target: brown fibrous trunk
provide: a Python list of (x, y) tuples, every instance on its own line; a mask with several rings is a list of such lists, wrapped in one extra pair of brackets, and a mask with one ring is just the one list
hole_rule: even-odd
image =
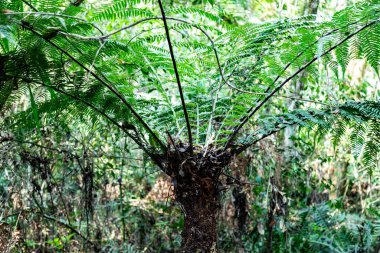
[(174, 186), (175, 199), (181, 208), (184, 215), (184, 227), (182, 233), (182, 244), (179, 252), (184, 253), (193, 253), (199, 252), (212, 253), (217, 252), (217, 216), (220, 205), (220, 201), (219, 197), (222, 186), (219, 178), (223, 168), (229, 163), (231, 156), (227, 152), (209, 149), (210, 150), (190, 150), (189, 146), (181, 143), (174, 144), (172, 140), (170, 151), (166, 155), (164, 163), (165, 172), (172, 178), (172, 182)]
[(194, 252), (216, 252), (217, 234), (217, 215), (219, 208), (219, 195), (218, 190), (212, 179), (206, 178), (207, 179), (202, 179), (198, 182), (193, 182), (189, 184), (183, 184), (177, 185), (176, 192), (176, 199), (181, 206), (184, 214), (184, 228), (182, 234), (182, 246), (179, 252), (187, 253)]

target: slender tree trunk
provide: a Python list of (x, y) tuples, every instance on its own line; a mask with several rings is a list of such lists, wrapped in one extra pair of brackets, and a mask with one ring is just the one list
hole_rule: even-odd
[(311, 14), (316, 15), (318, 11), (319, 4), (319, 0), (309, 0), (307, 4), (307, 8), (306, 9), (305, 14)]

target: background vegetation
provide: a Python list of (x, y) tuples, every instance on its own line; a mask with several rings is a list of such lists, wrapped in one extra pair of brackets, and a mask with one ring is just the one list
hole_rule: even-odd
[[(223, 252), (380, 252), (380, 185), (379, 154), (380, 150), (379, 61), (380, 26), (376, 24), (319, 59), (331, 47), (362, 27), (378, 21), (380, 7), (377, 1), (300, 0), (282, 1), (263, 0), (259, 1), (188, 1), (172, 0), (163, 2), (168, 17), (186, 21), (171, 22), (170, 32), (182, 80), (195, 147), (216, 147), (228, 142), (236, 124), (250, 107), (268, 94), (268, 87), (274, 89), (274, 79), (284, 73), (284, 68), (291, 59), (293, 64), (285, 72), (289, 76), (317, 55), (317, 61), (296, 75), (244, 128), (244, 133), (236, 137), (236, 147), (248, 147), (241, 155), (235, 157), (226, 169), (218, 225), (218, 248)], [(0, 251), (9, 252), (173, 252), (181, 246), (181, 233), (184, 223), (180, 206), (174, 202), (173, 181), (158, 169), (151, 157), (160, 147), (160, 141), (166, 145), (171, 134), (176, 141), (187, 139), (186, 117), (176, 87), (175, 73), (166, 44), (162, 20), (153, 20), (159, 12), (156, 1), (5, 1), (0, 4), (0, 116)], [(154, 127), (152, 133), (112, 94), (91, 73), (95, 73), (122, 93), (126, 104), (132, 104), (144, 120)], [(140, 20), (152, 18), (149, 22), (113, 33)], [(74, 63), (69, 54), (85, 64), (85, 70)], [(66, 51), (60, 52), (49, 41)], [(104, 114), (111, 115), (114, 121), (107, 119)]]

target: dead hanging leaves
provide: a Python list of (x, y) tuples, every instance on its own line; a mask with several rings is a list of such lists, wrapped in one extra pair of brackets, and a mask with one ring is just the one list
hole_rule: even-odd
[[(287, 199), (285, 196), (284, 192), (280, 191), (280, 190), (274, 179), (273, 175), (270, 179), (270, 180), (272, 191), (271, 193), (268, 214), (268, 229), (272, 229), (276, 224), (276, 221), (275, 216), (285, 216), (287, 212)], [(281, 219), (279, 224), (281, 229), (284, 231), (285, 227), (283, 219)]]

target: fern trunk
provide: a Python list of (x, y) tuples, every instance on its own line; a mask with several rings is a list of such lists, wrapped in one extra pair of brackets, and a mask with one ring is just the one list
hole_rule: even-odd
[(181, 207), (184, 214), (184, 228), (182, 234), (182, 245), (179, 252), (183, 253), (204, 252), (217, 252), (217, 214), (219, 207), (219, 193), (217, 187), (211, 178), (199, 178), (195, 181), (189, 180), (183, 180), (181, 183), (177, 184), (176, 191), (176, 198)]
[(194, 149), (192, 152), (188, 145), (178, 144), (173, 144), (173, 148), (167, 154), (164, 168), (166, 172), (172, 179), (174, 187), (176, 201), (180, 206), (184, 215), (184, 228), (182, 234), (182, 244), (179, 252), (184, 253), (204, 252), (206, 253), (217, 252), (217, 216), (220, 205), (220, 192), (222, 183), (220, 177), (222, 170), (230, 161), (231, 155), (227, 152), (212, 149), (207, 151)]

